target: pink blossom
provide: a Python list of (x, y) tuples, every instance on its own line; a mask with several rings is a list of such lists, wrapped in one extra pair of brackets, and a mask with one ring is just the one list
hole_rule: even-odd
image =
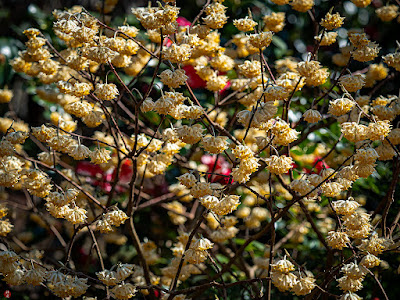
[[(202, 156), (201, 161), (204, 165), (205, 164), (208, 168), (207, 172), (215, 173), (221, 175), (214, 175), (210, 174), (209, 173), (208, 178), (211, 182), (220, 183), (225, 185), (229, 183), (232, 183), (232, 179), (228, 177), (231, 173), (231, 169), (229, 163), (224, 159), (226, 158), (218, 156), (218, 160), (216, 161), (217, 156), (213, 156), (207, 154)], [(223, 175), (225, 176), (220, 176)]]
[(192, 23), (185, 18), (180, 16), (179, 16), (176, 21), (177, 21), (178, 25), (181, 26), (190, 26), (191, 24)]
[(189, 77), (187, 81), (187, 82), (191, 88), (195, 89), (200, 88), (205, 88), (206, 84), (206, 82), (202, 79), (199, 76), (196, 72), (193, 66), (189, 65), (185, 65), (187, 66), (183, 66), (183, 70), (184, 70), (186, 75)]

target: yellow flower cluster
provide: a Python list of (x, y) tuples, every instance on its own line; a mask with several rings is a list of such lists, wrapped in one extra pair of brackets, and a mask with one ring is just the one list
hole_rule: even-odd
[(305, 83), (309, 86), (318, 86), (324, 84), (327, 79), (329, 75), (328, 69), (326, 68), (322, 68), (319, 61), (305, 61), (303, 62), (298, 63), (297, 70), (301, 76), (305, 77)]
[(244, 17), (246, 18), (235, 20), (233, 20), (233, 23), (235, 27), (239, 30), (244, 32), (253, 31), (255, 26), (257, 25), (257, 22), (248, 17)]
[(301, 12), (305, 12), (311, 9), (314, 5), (314, 0), (292, 0), (290, 3), (290, 4), (294, 10)]
[(383, 21), (385, 22), (389, 22), (396, 18), (398, 14), (399, 7), (396, 5), (387, 5), (386, 6), (382, 6), (382, 7), (377, 9), (376, 12), (377, 16)]
[(280, 291), (286, 291), (290, 290), (296, 295), (300, 296), (309, 294), (315, 287), (315, 279), (312, 273), (308, 271), (305, 272), (305, 274), (300, 274), (300, 276), (296, 276), (294, 273), (290, 273), (295, 269), (293, 264), (285, 257), (283, 259), (279, 260), (275, 263), (271, 264), (272, 270), (271, 276), (272, 282)]
[[(227, 9), (222, 0), (209, 1), (195, 20), (188, 26), (178, 25), (180, 9), (173, 0), (132, 10), (139, 27), (126, 24), (113, 29), (107, 15), (102, 22), (81, 7), (54, 11), (53, 31), (59, 42), (55, 42), (35, 28), (25, 29), (26, 47), (11, 62), (13, 69), (37, 80), (36, 95), (46, 107), (46, 124), (31, 127), (19, 120), (14, 110), (0, 120), (0, 172), (1, 198), (17, 193), (26, 196), (29, 219), (52, 232), (62, 246), (67, 245), (65, 263), (58, 269), (24, 253), (23, 243), (33, 241), (31, 232), (13, 233), (6, 251), (0, 251), (0, 270), (7, 284), (45, 286), (58, 297), (82, 297), (90, 287), (94, 291), (100, 287), (115, 299), (131, 299), (138, 293), (148, 295), (158, 288), (164, 292), (161, 298), (186, 299), (192, 291), (179, 295), (179, 285), (186, 280), (197, 289), (197, 276), (207, 274), (209, 267), (215, 267), (219, 277), (230, 280), (225, 273), (231, 268), (261, 279), (268, 277), (278, 290), (301, 296), (320, 292), (315, 289), (318, 278), (283, 254), (280, 248), (290, 242), (292, 247), (317, 236), (322, 246), (339, 250), (351, 248), (351, 252), (343, 251), (338, 286), (343, 293), (340, 299), (361, 299), (354, 293), (362, 289), (367, 270), (380, 264), (379, 254), (393, 249), (391, 240), (373, 231), (380, 212), (371, 221), (371, 214), (362, 208), (363, 200), (351, 190), (353, 183), (380, 170), (378, 161), (390, 161), (397, 157), (400, 134), (397, 122), (400, 111), (400, 97), (380, 93), (382, 85), (396, 77), (393, 69), (400, 71), (400, 54), (396, 52), (384, 55), (381, 62), (372, 62), (379, 56), (380, 46), (360, 30), (341, 29), (345, 18), (331, 10), (327, 13), (311, 0), (271, 0), (273, 12), (267, 15), (236, 16), (230, 23), (240, 32), (226, 39), (221, 29), (228, 23)], [(314, 49), (297, 59), (298, 53), (281, 46), (286, 15), (278, 5), (287, 5), (292, 9), (287, 21), (293, 23), (298, 14), (309, 11), (313, 25), (323, 27), (316, 35)], [(77, 273), (73, 263), (76, 242), (93, 245), (100, 263), (94, 275)], [(14, 220), (19, 204), (10, 210), (0, 204), (0, 235), (6, 239), (19, 227)], [(119, 247), (132, 243), (141, 266), (116, 261), (131, 258), (110, 255), (107, 243)], [(339, 52), (332, 55), (333, 68), (329, 69), (318, 60), (326, 47), (335, 43), (338, 38)], [(375, 10), (381, 21), (389, 22), (398, 17), (398, 6), (387, 5)], [(0, 92), (0, 104), (11, 108), (18, 99), (9, 88), (2, 88)], [(118, 1), (106, 0), (99, 12), (112, 11)], [(168, 222), (177, 230), (177, 234), (167, 234), (160, 222)], [(367, 7), (371, 0), (351, 0), (358, 7)], [(143, 230), (142, 220), (154, 242), (135, 230)], [(261, 232), (270, 245), (256, 244)], [(295, 41), (296, 52), (303, 47), (300, 41)], [(19, 256), (9, 249), (19, 247)], [(330, 267), (325, 274), (333, 274)]]
[(328, 46), (336, 42), (337, 32), (326, 32), (322, 34), (319, 34), (321, 35), (315, 37), (315, 40), (320, 43), (321, 46)]
[(358, 7), (363, 8), (369, 5), (372, 1), (373, 0), (350, 0)]
[(327, 29), (327, 30), (331, 30), (336, 29), (342, 26), (344, 21), (345, 17), (341, 17), (339, 13), (332, 14), (328, 12), (322, 20), (321, 19), (320, 25)]
[(10, 102), (13, 96), (13, 92), (11, 90), (7, 89), (1, 89), (0, 92), (0, 103), (6, 103)]
[(232, 174), (233, 180), (242, 183), (246, 182), (250, 179), (250, 175), (257, 170), (260, 165), (258, 161), (259, 159), (255, 157), (253, 151), (249, 147), (242, 145), (237, 145), (232, 151), (236, 158), (240, 159), (240, 163), (238, 167), (232, 170)]
[(10, 233), (12, 229), (14, 226), (10, 223), (8, 219), (4, 218), (7, 216), (8, 210), (6, 206), (2, 204), (1, 206), (0, 204), (0, 236), (5, 236), (9, 233)]
[(288, 172), (293, 166), (292, 166), (294, 162), (293, 161), (291, 157), (280, 156), (272, 155), (272, 156), (266, 159), (267, 164), (268, 164), (267, 168), (271, 173), (279, 175), (280, 174), (284, 174)]
[(349, 34), (349, 39), (351, 43), (355, 48), (351, 53), (352, 57), (357, 61), (363, 62), (367, 62), (372, 60), (376, 58), (379, 54), (380, 48), (375, 42), (371, 42), (367, 37), (365, 33), (353, 33)]
[(265, 25), (264, 30), (267, 31), (271, 31), (276, 33), (282, 31), (285, 25), (285, 13), (283, 12), (273, 12), (269, 15), (267, 15), (263, 17), (263, 21)]

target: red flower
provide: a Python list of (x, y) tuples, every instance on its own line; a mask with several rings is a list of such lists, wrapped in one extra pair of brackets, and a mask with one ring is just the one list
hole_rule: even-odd
[[(95, 186), (99, 186), (103, 190), (110, 193), (117, 172), (116, 168), (111, 168), (105, 171), (99, 166), (86, 161), (79, 161), (76, 168), (76, 173), (80, 175), (87, 176), (86, 181), (91, 184)], [(132, 163), (129, 159), (122, 162), (120, 169), (118, 184), (116, 187), (116, 192), (123, 192), (127, 189), (120, 184), (128, 184), (133, 174)]]
[[(317, 175), (318, 174), (324, 169), (330, 168), (324, 160), (320, 160), (321, 158), (320, 156), (316, 156), (314, 160), (313, 165), (316, 164), (315, 167)], [(318, 160), (318, 164), (317, 162)]]
[[(203, 155), (201, 159), (201, 162), (207, 166), (208, 168), (207, 172), (216, 173), (221, 175), (217, 175), (209, 174), (208, 177), (209, 181), (215, 183), (219, 183), (225, 185), (229, 183), (232, 183), (232, 179), (228, 177), (231, 173), (231, 168), (230, 170), (229, 163), (222, 157), (218, 157), (217, 163), (216, 160), (216, 156), (207, 155)], [(220, 176), (223, 175), (225, 176)]]
[(225, 93), (231, 86), (231, 82), (229, 81), (228, 81), (224, 88), (218, 92), (221, 94)]
[[(126, 184), (128, 184), (129, 183), (131, 179), (133, 174), (132, 161), (130, 160), (124, 160), (122, 164), (120, 169), (119, 182)], [(117, 171), (115, 168), (114, 171), (112, 175), (112, 179), (114, 180)]]
[(183, 17), (178, 17), (176, 21), (177, 21), (179, 27), (180, 26), (190, 26), (191, 24), (192, 23), (185, 18)]
[(191, 88), (195, 89), (200, 88), (205, 88), (206, 84), (206, 83), (204, 80), (200, 78), (193, 66), (189, 65), (185, 65), (184, 67), (183, 65), (183, 71), (184, 69), (186, 75), (189, 77), (187, 81), (187, 82)]

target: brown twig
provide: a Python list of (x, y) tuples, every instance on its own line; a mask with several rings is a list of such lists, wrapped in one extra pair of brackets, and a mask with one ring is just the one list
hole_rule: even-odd
[[(171, 283), (169, 290), (172, 292), (174, 291), (177, 285), (178, 281), (184, 261), (185, 253), (189, 248), (192, 241), (197, 231), (204, 220), (204, 215), (205, 209), (203, 206), (202, 209), (201, 209), (195, 226), (191, 232), (188, 238), (188, 240), (186, 244), (185, 249), (179, 263), (177, 271), (174, 278)], [(168, 300), (172, 300), (173, 296), (173, 294), (171, 294), (168, 298)]]

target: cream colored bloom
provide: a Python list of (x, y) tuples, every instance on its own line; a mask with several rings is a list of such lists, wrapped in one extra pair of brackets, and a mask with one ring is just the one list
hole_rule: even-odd
[(379, 265), (381, 261), (379, 258), (372, 254), (369, 253), (363, 257), (360, 263), (360, 265), (361, 265), (367, 268), (372, 268)]
[(292, 290), (294, 294), (299, 296), (304, 295), (310, 294), (313, 289), (314, 289), (316, 285), (315, 283), (316, 279), (312, 276), (305, 276), (307, 277), (300, 276), (302, 277), (298, 277), (298, 279), (293, 286)]
[(260, 75), (261, 73), (261, 65), (259, 61), (252, 61), (246, 60), (244, 63), (238, 66), (239, 70), (239, 72), (248, 78), (252, 78)]
[(222, 152), (228, 148), (228, 146), (227, 137), (223, 136), (214, 137), (212, 136), (207, 136), (202, 138), (202, 147), (207, 151), (213, 154), (217, 154)]
[(13, 92), (7, 89), (0, 89), (0, 103), (6, 103), (10, 102), (13, 96)]
[(327, 29), (328, 30), (332, 30), (341, 27), (345, 18), (346, 17), (341, 17), (339, 13), (332, 14), (328, 12), (322, 20), (321, 19), (320, 25)]
[(118, 285), (117, 285), (111, 289), (111, 292), (116, 299), (127, 299), (131, 298), (136, 294), (136, 290), (134, 286), (132, 284), (128, 283), (122, 283)]
[(82, 223), (86, 220), (87, 216), (87, 211), (84, 209), (76, 206), (73, 208), (67, 209), (64, 216), (67, 220), (73, 224), (78, 224)]
[(329, 108), (328, 113), (329, 113), (335, 116), (340, 116), (350, 111), (354, 105), (354, 102), (351, 100), (347, 98), (342, 97), (334, 100), (330, 100), (329, 104)]
[(116, 273), (115, 271), (103, 270), (105, 271), (96, 272), (96, 275), (100, 281), (104, 284), (108, 286), (112, 286), (117, 284), (119, 281), (116, 277)]
[(354, 201), (355, 200), (351, 197), (350, 196), (348, 200), (340, 200), (334, 201), (332, 202), (332, 206), (336, 212), (337, 214), (344, 215), (349, 215), (353, 213), (360, 205), (358, 202)]
[(314, 0), (292, 0), (292, 2), (290, 4), (294, 10), (301, 12), (305, 12), (311, 9), (314, 5)]
[(348, 247), (347, 244), (350, 243), (350, 240), (347, 234), (344, 232), (330, 231), (329, 233), (328, 231), (328, 236), (326, 237), (326, 241), (328, 245), (334, 249), (342, 250), (344, 247)]
[(70, 146), (68, 149), (69, 153), (68, 154), (72, 157), (77, 160), (83, 160), (91, 155), (91, 152), (88, 147), (85, 146), (79, 143), (76, 145)]
[(112, 100), (116, 98), (119, 94), (119, 93), (118, 89), (116, 85), (112, 83), (108, 84), (97, 84), (94, 92), (99, 99), (104, 100)]
[(267, 169), (272, 173), (275, 174), (283, 174), (288, 172), (293, 166), (293, 160), (291, 157), (281, 156), (272, 155), (272, 156), (264, 160), (268, 163)]
[(283, 258), (285, 259), (278, 260), (276, 263), (272, 264), (271, 263), (272, 270), (278, 272), (287, 274), (292, 271), (294, 271), (294, 264), (291, 262), (285, 257)]
[(111, 155), (111, 151), (106, 149), (107, 148), (99, 148), (94, 151), (90, 153), (90, 158), (93, 163), (98, 164), (107, 163), (111, 158), (110, 153)]
[(272, 31), (266, 31), (259, 33), (255, 34), (251, 34), (249, 37), (249, 43), (253, 46), (257, 48), (261, 49), (265, 47), (268, 47), (272, 41), (273, 33)]
[(234, 26), (239, 30), (245, 32), (254, 30), (254, 28), (257, 24), (257, 22), (256, 22), (247, 16), (245, 18), (234, 20), (233, 21)]
[(311, 109), (308, 109), (303, 115), (304, 120), (309, 123), (315, 123), (321, 120), (322, 118), (322, 116), (319, 111)]

